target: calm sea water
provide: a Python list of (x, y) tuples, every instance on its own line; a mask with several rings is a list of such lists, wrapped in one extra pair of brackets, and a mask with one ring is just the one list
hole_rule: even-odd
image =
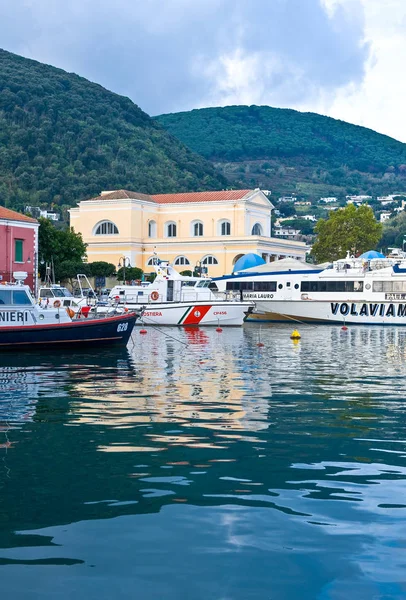
[(301, 342), (290, 340), (291, 326), (246, 326), (217, 332), (212, 329), (150, 330), (142, 337), (137, 329), (127, 350), (71, 354), (0, 356), (0, 582), (2, 597), (17, 599), (140, 599), (191, 600), (389, 599), (406, 598), (406, 329), (352, 328), (301, 326)]

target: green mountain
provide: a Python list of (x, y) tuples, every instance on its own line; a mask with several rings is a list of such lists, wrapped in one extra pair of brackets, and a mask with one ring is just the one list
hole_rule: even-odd
[(63, 208), (72, 206), (77, 200), (98, 195), (102, 189), (130, 189), (146, 193), (163, 193), (225, 188), (225, 180), (213, 167), (211, 163), (189, 150), (127, 98), (115, 94), (74, 74), (0, 50), (0, 201), (2, 205), (20, 209), (26, 205), (58, 205)]
[(293, 110), (273, 108), (265, 106), (230, 106), (223, 108), (208, 108), (173, 114), (162, 115), (156, 118), (166, 129), (193, 150), (208, 159), (235, 185), (254, 186), (271, 189), (274, 194), (296, 193), (305, 197), (333, 196), (360, 193), (376, 195), (405, 190), (406, 186), (406, 145), (389, 137), (366, 128), (312, 113), (302, 113)]

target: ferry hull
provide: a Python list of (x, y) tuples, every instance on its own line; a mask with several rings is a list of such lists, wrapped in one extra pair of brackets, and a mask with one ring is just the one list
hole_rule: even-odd
[(127, 344), (138, 315), (134, 313), (99, 319), (79, 320), (67, 323), (26, 325), (4, 327), (0, 327), (0, 351), (27, 350), (32, 350), (56, 348), (72, 348), (79, 349), (83, 347), (107, 345), (122, 345)]
[[(141, 321), (145, 324), (181, 326), (241, 326), (247, 315), (252, 311), (254, 306), (252, 302), (232, 302), (218, 303), (207, 301), (192, 303), (157, 303), (148, 305), (144, 310), (141, 317)], [(142, 305), (127, 304), (128, 307), (142, 309)]]
[(300, 321), (319, 323), (325, 323), (373, 325), (406, 325), (406, 302), (389, 302), (341, 301), (337, 302), (327, 301), (297, 300), (286, 300), (282, 301), (257, 302), (257, 312), (251, 315), (248, 320), (255, 321), (295, 322)]

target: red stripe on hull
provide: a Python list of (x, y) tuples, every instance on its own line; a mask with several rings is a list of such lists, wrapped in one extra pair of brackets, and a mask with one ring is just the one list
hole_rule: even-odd
[(212, 305), (207, 305), (203, 306), (199, 305), (195, 305), (189, 313), (185, 320), (183, 321), (182, 325), (196, 325), (200, 323), (203, 318), (208, 312), (212, 307)]

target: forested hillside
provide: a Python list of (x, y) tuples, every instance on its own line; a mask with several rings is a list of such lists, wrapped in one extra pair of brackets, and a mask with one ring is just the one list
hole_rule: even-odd
[(225, 180), (215, 170), (210, 162), (193, 153), (129, 100), (74, 74), (0, 50), (0, 203), (11, 208), (21, 208), (26, 205), (51, 204), (66, 208), (78, 200), (98, 194), (104, 189), (129, 189), (147, 193), (161, 193), (224, 188)]
[(301, 113), (293, 110), (272, 108), (265, 106), (232, 106), (223, 108), (208, 108), (173, 114), (162, 115), (156, 118), (171, 133), (196, 152), (209, 159), (233, 182), (250, 186), (255, 185), (281, 193), (296, 193), (304, 195), (340, 195), (362, 193), (377, 195), (401, 190), (406, 187), (406, 145), (374, 131), (313, 113)]

